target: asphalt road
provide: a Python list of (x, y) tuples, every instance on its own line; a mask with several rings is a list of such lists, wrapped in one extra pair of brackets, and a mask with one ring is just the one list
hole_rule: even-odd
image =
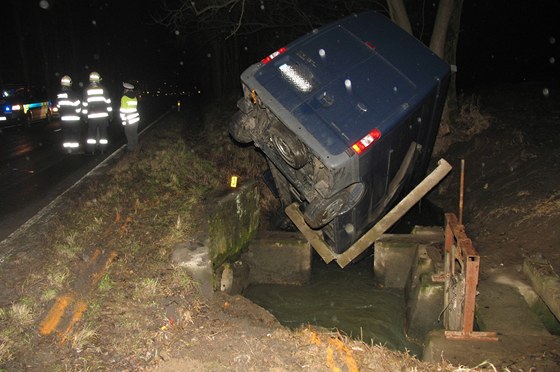
[[(27, 128), (16, 127), (3, 129), (0, 133), (0, 242), (5, 239), (39, 211), (76, 182), (107, 157), (126, 143), (122, 126), (119, 120), (113, 121), (109, 128), (109, 146), (103, 155), (68, 154), (62, 150), (62, 134), (60, 121), (55, 119), (50, 122), (38, 122)], [(140, 109), (142, 119), (139, 132), (171, 108), (176, 100), (152, 98), (146, 98)]]

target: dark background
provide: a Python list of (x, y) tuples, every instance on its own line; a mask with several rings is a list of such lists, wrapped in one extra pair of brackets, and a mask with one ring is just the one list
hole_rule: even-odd
[[(462, 26), (458, 49), (458, 86), (472, 86), (496, 83), (512, 83), (528, 81), (540, 81), (558, 84), (559, 73), (560, 43), (560, 1), (546, 0), (523, 1), (519, 0), (493, 0), (489, 1), (465, 1), (463, 9)], [(550, 63), (550, 58), (554, 58), (554, 62)]]
[[(277, 1), (246, 1), (246, 19), (250, 19), (252, 13), (261, 25), (241, 30), (235, 37), (216, 30), (228, 23), (234, 24), (236, 19), (233, 14), (219, 15), (200, 23), (194, 22), (194, 16), (181, 18), (176, 25), (169, 21), (167, 9), (177, 9), (182, 1), (84, 0), (9, 0), (2, 2), (2, 57), (0, 61), (0, 83), (26, 83), (42, 87), (52, 95), (56, 90), (61, 76), (68, 74), (83, 87), (90, 71), (100, 71), (106, 85), (120, 91), (120, 82), (127, 80), (139, 80), (145, 89), (162, 89), (188, 91), (202, 90), (211, 93), (210, 75), (217, 71), (211, 67), (221, 47), (230, 51), (219, 56), (229, 68), (223, 73), (234, 82), (226, 86), (233, 89), (242, 70), (301, 34), (329, 21), (367, 8), (382, 11), (387, 10), (383, 2), (353, 2), (353, 7), (347, 7), (348, 1), (301, 1), (302, 12), (311, 15), (306, 23), (290, 24), (294, 16)], [(483, 1), (465, 0), (463, 7), (457, 57), (457, 83), (459, 88), (470, 88), (487, 84), (541, 81), (551, 89), (558, 86), (560, 37), (560, 2), (553, 0), (501, 0)], [(438, 1), (407, 1), (407, 6), (416, 35), (429, 35)], [(268, 11), (270, 18), (263, 17)]]
[(67, 73), (81, 86), (87, 83), (88, 76), (91, 71), (98, 71), (107, 86), (120, 84), (123, 80), (135, 80), (148, 81), (152, 84), (182, 80), (188, 74), (181, 68), (182, 52), (172, 34), (163, 26), (156, 24), (153, 17), (161, 8), (160, 1), (141, 1), (121, 0), (117, 1), (81, 0), (10, 0), (2, 2), (2, 55), (0, 69), (0, 83), (24, 83), (45, 87), (51, 94), (58, 89), (60, 78)]

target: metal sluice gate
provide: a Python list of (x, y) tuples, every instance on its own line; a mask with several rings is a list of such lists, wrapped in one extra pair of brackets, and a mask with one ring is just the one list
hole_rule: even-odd
[(485, 332), (475, 331), (475, 317), (477, 288), (479, 276), (480, 258), (470, 239), (466, 235), (463, 225), (459, 223), (454, 213), (445, 213), (445, 231), (444, 274), (432, 277), (434, 281), (444, 281), (444, 314), (445, 338), (450, 339), (490, 341), (498, 341), (497, 332)]

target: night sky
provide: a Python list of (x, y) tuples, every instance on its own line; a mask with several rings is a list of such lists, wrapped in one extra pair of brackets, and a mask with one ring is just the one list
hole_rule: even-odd
[[(182, 73), (182, 61), (184, 48), (178, 48), (176, 39), (171, 32), (154, 20), (161, 8), (159, 1), (145, 1), (123, 0), (115, 1), (101, 0), (3, 0), (2, 41), (3, 49), (0, 70), (0, 83), (29, 83), (35, 85), (57, 85), (61, 76), (69, 74), (76, 83), (86, 84), (90, 71), (97, 71), (101, 74), (106, 85), (118, 84), (125, 80), (149, 80), (155, 82), (166, 80), (177, 80)], [(21, 45), (25, 50), (25, 57), (20, 52)], [(28, 65), (27, 77), (24, 68), (24, 64)], [(18, 43), (18, 34), (21, 35), (22, 41)]]
[[(125, 80), (136, 79), (153, 86), (167, 80), (188, 86), (200, 81), (201, 71), (196, 70), (212, 56), (200, 45), (181, 44), (181, 35), (154, 22), (162, 10), (162, 1), (117, 0), (3, 0), (2, 5), (2, 57), (0, 61), (0, 83), (28, 82), (32, 84), (50, 87), (57, 86), (61, 75), (70, 74), (76, 82), (85, 83), (90, 71), (99, 71), (107, 83), (116, 85)], [(506, 82), (545, 81), (552, 86), (558, 86), (560, 50), (560, 0), (464, 0), (461, 34), (458, 49), (458, 85), (464, 87)], [(425, 6), (437, 7), (437, 0), (425, 2)], [(271, 49), (283, 46), (271, 43)], [(20, 45), (25, 49), (25, 53), (20, 53)], [(266, 5), (270, 0), (260, 2)]]
[(458, 49), (458, 83), (465, 86), (507, 82), (542, 81), (558, 86), (560, 75), (560, 1), (552, 0), (489, 0), (487, 1), (465, 1), (463, 9), (462, 28)]

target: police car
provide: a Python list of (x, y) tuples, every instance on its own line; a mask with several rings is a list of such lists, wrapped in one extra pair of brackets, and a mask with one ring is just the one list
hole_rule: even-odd
[(303, 36), (246, 69), (240, 76), (244, 95), (237, 103), (239, 110), (230, 121), (230, 132), (233, 138), (242, 143), (253, 142), (266, 156), (280, 198), (284, 205), (297, 203), (309, 227), (321, 234), (328, 247), (336, 254), (342, 253), (382, 218), (393, 205), (424, 178), (431, 156), (447, 91), (450, 67), (420, 42), (382, 15), (374, 12), (366, 12), (332, 23)]
[(0, 88), (1, 97), (0, 98), (0, 126), (30, 125), (33, 123), (44, 120), (50, 120), (53, 114), (52, 102), (48, 99), (36, 89), (32, 87), (24, 85), (5, 85)]

